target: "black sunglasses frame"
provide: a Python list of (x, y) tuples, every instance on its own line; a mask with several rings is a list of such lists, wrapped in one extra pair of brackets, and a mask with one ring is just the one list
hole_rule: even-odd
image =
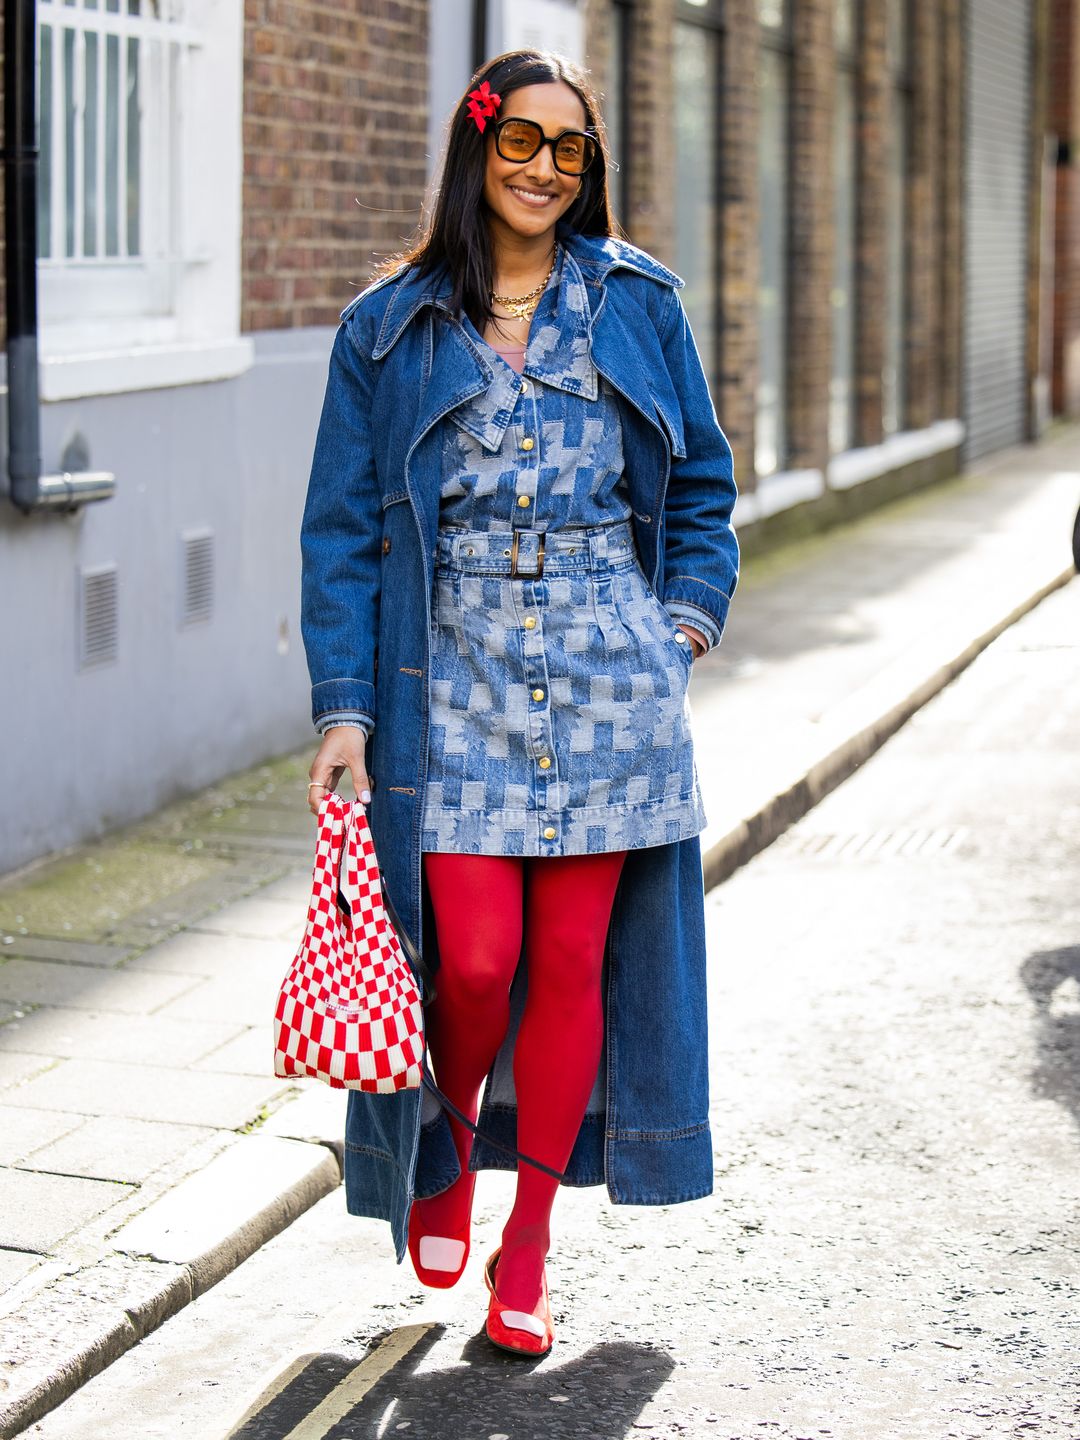
[[(554, 137), (547, 137), (539, 123), (519, 116), (510, 116), (497, 121), (492, 127), (496, 150), (500, 157), (510, 163), (525, 164), (534, 159), (545, 144), (551, 147), (553, 165), (560, 173), (573, 176), (581, 176), (589, 169), (595, 159), (600, 147), (599, 138), (590, 131), (571, 129), (564, 130)], [(509, 124), (525, 124), (533, 126), (541, 137), (534, 151), (528, 156), (521, 159), (504, 155), (500, 147), (500, 140), (502, 129)], [(558, 164), (556, 146), (569, 135), (579, 135), (591, 142), (590, 154), (586, 164), (579, 170), (566, 170)]]

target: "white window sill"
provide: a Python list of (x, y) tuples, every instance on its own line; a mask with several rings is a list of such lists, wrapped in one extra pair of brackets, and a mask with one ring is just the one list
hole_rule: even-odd
[(805, 469), (773, 473), (760, 479), (756, 490), (742, 492), (738, 495), (732, 517), (735, 528), (757, 521), (806, 501), (818, 498), (823, 492), (824, 483), (821, 470)]
[(888, 438), (879, 445), (857, 448), (832, 457), (828, 464), (827, 481), (820, 470), (811, 469), (776, 472), (760, 479), (756, 491), (739, 493), (732, 519), (736, 529), (797, 505), (821, 497), (828, 490), (851, 489), (864, 482), (899, 469), (906, 464), (954, 449), (963, 442), (965, 425), (957, 418), (936, 422), (922, 430), (902, 432)]
[(829, 489), (849, 489), (865, 481), (898, 469), (905, 465), (955, 448), (962, 443), (966, 429), (961, 419), (948, 419), (936, 422), (918, 431), (903, 431), (889, 437), (878, 445), (856, 448), (835, 456), (829, 462), (827, 476)]
[(121, 351), (86, 351), (73, 355), (42, 354), (40, 364), (40, 398), (46, 402), (218, 381), (234, 378), (251, 368), (254, 358), (254, 345), (248, 336), (225, 341), (177, 342), (152, 346), (132, 346)]

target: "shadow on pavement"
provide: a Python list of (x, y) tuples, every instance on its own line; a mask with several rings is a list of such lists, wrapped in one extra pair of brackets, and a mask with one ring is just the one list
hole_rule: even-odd
[(491, 1346), (482, 1331), (468, 1340), (460, 1350), (433, 1361), (429, 1352), (445, 1332), (441, 1325), (404, 1327), (378, 1338), (359, 1360), (343, 1352), (303, 1356), (269, 1384), (237, 1428), (228, 1431), (231, 1440), (385, 1440), (399, 1436), (406, 1440), (544, 1440), (588, 1436), (593, 1440), (625, 1440), (644, 1407), (675, 1370), (674, 1360), (664, 1351), (628, 1342), (598, 1345), (560, 1366), (556, 1348), (546, 1359), (534, 1360), (503, 1354)]
[(1020, 975), (1036, 1009), (1037, 1062), (1030, 1074), (1036, 1094), (1058, 1101), (1069, 1110), (1074, 1120), (1080, 1128), (1080, 945), (1033, 953), (1021, 966)]

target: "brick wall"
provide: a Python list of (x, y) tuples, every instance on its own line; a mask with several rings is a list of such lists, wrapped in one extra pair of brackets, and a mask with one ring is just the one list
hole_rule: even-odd
[(243, 256), (242, 329), (246, 331), (336, 323), (339, 311), (370, 276), (374, 262), (402, 247), (420, 216), (426, 180), (428, 65), (428, 0), (245, 0)]

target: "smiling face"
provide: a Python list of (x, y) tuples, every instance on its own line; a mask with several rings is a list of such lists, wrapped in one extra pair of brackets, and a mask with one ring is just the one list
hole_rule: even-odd
[[(555, 226), (556, 220), (570, 208), (580, 191), (581, 177), (563, 174), (555, 168), (551, 146), (544, 145), (530, 161), (520, 163), (504, 160), (497, 152), (491, 130), (485, 136), (487, 160), (483, 193), (489, 207), (495, 239), (538, 239)], [(555, 137), (565, 129), (583, 130), (587, 123), (585, 108), (575, 91), (561, 81), (519, 87), (502, 100), (495, 121), (514, 117), (538, 122), (547, 137)]]

